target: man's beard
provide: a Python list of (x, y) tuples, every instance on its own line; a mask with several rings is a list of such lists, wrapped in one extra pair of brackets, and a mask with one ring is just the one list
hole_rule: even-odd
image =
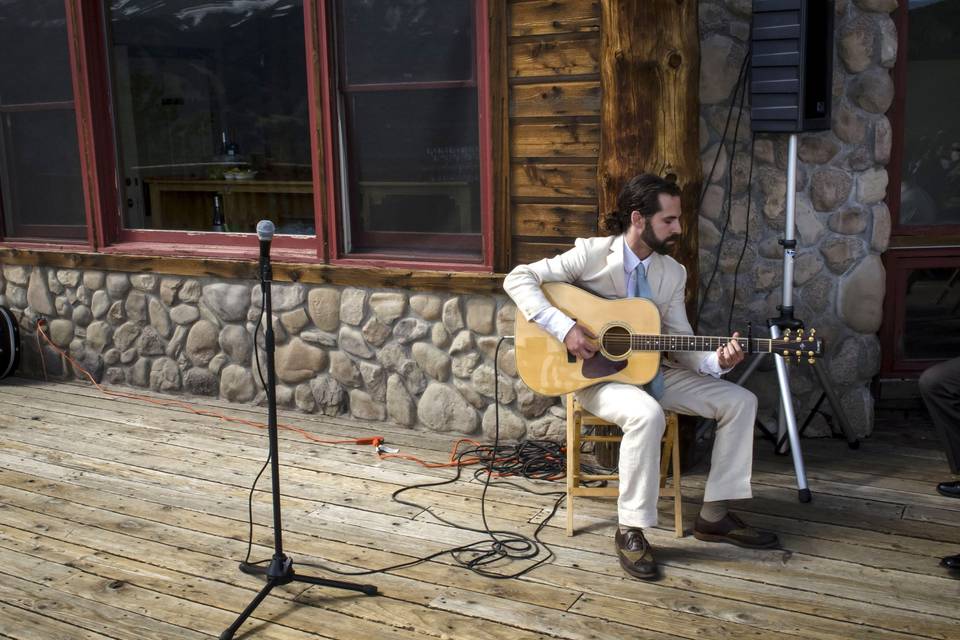
[(652, 226), (647, 225), (641, 233), (641, 238), (649, 248), (659, 254), (664, 255), (670, 253), (680, 236), (678, 235), (672, 235), (661, 241), (656, 236), (653, 231)]

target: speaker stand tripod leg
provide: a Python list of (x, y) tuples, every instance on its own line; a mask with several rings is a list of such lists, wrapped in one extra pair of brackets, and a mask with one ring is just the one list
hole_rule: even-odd
[[(811, 495), (807, 482), (800, 441), (789, 384), (789, 379), (784, 358), (779, 355), (774, 355), (781, 398), (781, 411), (790, 445), (790, 452), (793, 460), (797, 481), (799, 501), (805, 503), (811, 501)], [(779, 327), (773, 326), (771, 330), (772, 334), (776, 339), (780, 337)]]

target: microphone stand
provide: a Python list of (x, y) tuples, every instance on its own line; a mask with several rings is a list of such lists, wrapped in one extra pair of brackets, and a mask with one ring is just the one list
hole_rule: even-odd
[(298, 575), (294, 572), (292, 560), (283, 553), (282, 534), (279, 475), (277, 414), (275, 391), (276, 386), (274, 356), (275, 348), (275, 337), (273, 332), (271, 291), (272, 273), (269, 256), (269, 250), (274, 230), (274, 224), (266, 219), (257, 224), (257, 232), (260, 243), (260, 284), (264, 299), (265, 325), (265, 357), (267, 369), (268, 431), (274, 535), (274, 553), (268, 568), (241, 561), (239, 567), (242, 572), (251, 575), (266, 575), (267, 582), (231, 626), (219, 636), (220, 640), (232, 640), (236, 632), (274, 587), (296, 582), (319, 585), (360, 592), (366, 595), (378, 595), (378, 588), (372, 585), (363, 585), (308, 576)]

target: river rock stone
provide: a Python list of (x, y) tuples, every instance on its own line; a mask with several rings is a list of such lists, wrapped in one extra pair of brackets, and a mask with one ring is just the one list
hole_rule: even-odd
[(418, 315), (425, 320), (432, 321), (440, 318), (442, 309), (442, 301), (439, 296), (428, 294), (415, 294), (410, 297), (409, 303), (412, 310)]
[(337, 335), (321, 331), (302, 331), (299, 337), (306, 342), (312, 344), (327, 348), (334, 348), (337, 344)]
[(140, 333), (140, 327), (134, 323), (128, 322), (120, 326), (115, 332), (113, 338), (115, 346), (122, 351), (125, 351), (133, 345)]
[(850, 144), (856, 145), (861, 143), (865, 140), (868, 123), (866, 116), (861, 112), (845, 104), (841, 103), (834, 108), (832, 120), (832, 130), (838, 138)]
[(889, 210), (885, 203), (879, 203), (872, 208), (873, 224), (871, 239), (871, 251), (881, 254), (887, 250), (889, 243), (891, 228), (891, 220)]
[[(495, 393), (494, 374), (494, 370), (492, 366), (486, 365), (480, 365), (473, 373), (471, 379), (475, 387), (480, 394), (489, 398), (493, 398)], [(508, 404), (514, 400), (515, 394), (512, 382), (505, 376), (501, 374), (498, 380), (497, 390), (499, 394), (498, 401), (503, 404)]]
[[(299, 306), (305, 301), (307, 293), (305, 286), (299, 283), (287, 284), (274, 284), (271, 285), (271, 299), (272, 311), (276, 313), (291, 310)], [(262, 294), (259, 287), (256, 287), (251, 290), (251, 306), (259, 309), (261, 305)]]
[(111, 342), (113, 332), (113, 328), (106, 322), (102, 321), (95, 321), (87, 327), (86, 343), (89, 348), (99, 353)]
[(187, 304), (181, 304), (171, 308), (170, 315), (170, 319), (175, 323), (179, 325), (188, 325), (196, 321), (200, 316), (199, 310), (194, 306)]
[(542, 418), (532, 421), (527, 424), (527, 435), (528, 439), (543, 440), (560, 443), (565, 442), (566, 436), (566, 422), (564, 418), (548, 414)]
[(376, 317), (371, 317), (364, 325), (361, 332), (365, 342), (376, 347), (380, 346), (391, 336), (391, 328), (382, 322)]
[(172, 278), (166, 277), (161, 279), (160, 284), (160, 299), (168, 306), (172, 306), (176, 301), (177, 293), (184, 282), (182, 278)]
[(204, 367), (208, 364), (217, 352), (219, 331), (214, 324), (206, 320), (199, 320), (192, 326), (188, 335), (186, 345), (186, 356), (194, 366)]
[(442, 323), (435, 323), (431, 330), (431, 342), (437, 347), (443, 349), (450, 343), (450, 335)]
[[(57, 271), (57, 279), (65, 286), (73, 288), (79, 286), (81, 279), (81, 272), (77, 270), (67, 269), (62, 269)], [(39, 269), (35, 269), (34, 272), (40, 271)]]
[(351, 414), (354, 418), (366, 420), (381, 421), (385, 420), (387, 414), (385, 405), (376, 401), (367, 393), (359, 389), (352, 389), (349, 393), (349, 402)]
[(248, 402), (254, 398), (256, 388), (253, 375), (249, 370), (239, 365), (231, 364), (223, 368), (220, 374), (220, 397), (232, 402)]
[(116, 299), (122, 298), (130, 288), (130, 282), (127, 274), (121, 273), (111, 273), (106, 276), (106, 289), (111, 298)]
[(148, 304), (150, 323), (157, 331), (160, 336), (165, 338), (169, 337), (172, 330), (172, 325), (170, 316), (164, 304), (157, 298), (151, 296)]
[(847, 235), (857, 235), (861, 233), (866, 229), (870, 215), (867, 211), (863, 209), (856, 208), (837, 212), (831, 215), (828, 221), (829, 228), (836, 233)]
[(430, 329), (430, 324), (417, 318), (405, 318), (396, 323), (393, 332), (394, 337), (400, 344), (407, 344), (420, 339), (427, 335)]
[(73, 309), (72, 315), (72, 319), (75, 325), (81, 327), (87, 327), (93, 320), (93, 315), (89, 307), (84, 305), (80, 305)]
[(97, 319), (103, 318), (106, 314), (111, 304), (109, 296), (105, 290), (98, 290), (93, 293), (91, 301), (91, 311), (94, 318)]
[(212, 311), (222, 322), (238, 322), (244, 320), (249, 307), (250, 295), (247, 286), (222, 283), (214, 283), (203, 287), (201, 299), (204, 305)]
[(840, 147), (829, 134), (820, 134), (818, 135), (805, 135), (801, 140), (799, 145), (798, 154), (799, 159), (805, 162), (815, 164), (825, 164), (835, 157), (839, 151)]
[(823, 258), (815, 251), (808, 251), (797, 256), (795, 263), (794, 282), (797, 286), (801, 286), (810, 280), (822, 270), (823, 266)]
[(405, 295), (401, 293), (379, 292), (373, 293), (370, 297), (370, 308), (379, 321), (385, 324), (391, 324), (404, 314), (406, 307), (407, 300)]
[(432, 430), (438, 432), (459, 432), (468, 434), (477, 431), (478, 419), (477, 411), (454, 389), (438, 382), (433, 382), (427, 388), (418, 402), (417, 413), (420, 422)]
[(460, 378), (470, 378), (476, 368), (480, 363), (480, 354), (476, 352), (469, 352), (465, 353), (461, 353), (452, 357), (451, 362), (451, 371), (454, 376)]
[(552, 406), (556, 403), (556, 399), (552, 397), (540, 395), (528, 387), (521, 379), (516, 382), (515, 390), (517, 399), (517, 406), (523, 416), (530, 419), (538, 417), (542, 415)]
[(310, 290), (307, 299), (307, 311), (313, 324), (322, 331), (331, 332), (335, 331), (339, 328), (340, 322), (341, 295), (340, 290), (332, 287), (320, 287)]
[(813, 176), (811, 188), (811, 202), (818, 211), (831, 211), (846, 201), (849, 195), (852, 185), (852, 180), (849, 174), (841, 171), (829, 169), (816, 172)]
[(361, 331), (353, 327), (347, 326), (342, 326), (339, 333), (338, 339), (338, 343), (341, 349), (358, 357), (363, 358), (369, 358), (374, 355), (374, 351), (365, 342)]
[(417, 365), (428, 375), (432, 378), (442, 382), (447, 380), (450, 376), (450, 359), (448, 355), (431, 344), (423, 343), (414, 343), (411, 349), (412, 356)]
[(120, 301), (115, 301), (110, 307), (107, 313), (107, 318), (110, 323), (116, 326), (122, 323), (126, 320), (126, 316), (123, 303)]
[(47, 285), (47, 281), (41, 269), (34, 269), (30, 276), (27, 291), (27, 304), (36, 312), (48, 316), (53, 316), (56, 310), (55, 309), (52, 296)]
[(184, 386), (187, 392), (194, 395), (209, 396), (214, 396), (218, 394), (220, 384), (218, 379), (213, 373), (206, 369), (194, 367), (188, 370), (184, 376)]
[(365, 313), (365, 305), (367, 294), (365, 290), (353, 288), (349, 288), (342, 291), (341, 295), (340, 312), (340, 320), (344, 323), (352, 325), (360, 325), (363, 320)]
[(885, 199), (888, 181), (887, 171), (881, 168), (879, 169), (870, 169), (864, 172), (857, 177), (857, 199), (864, 204), (872, 204), (877, 203)]
[(157, 286), (158, 280), (157, 276), (152, 274), (134, 274), (130, 276), (130, 282), (135, 289), (148, 293), (153, 292)]
[(316, 402), (309, 384), (305, 383), (297, 386), (294, 392), (294, 403), (297, 409), (304, 412), (309, 413), (316, 411)]
[(400, 376), (392, 373), (387, 380), (386, 389), (386, 409), (389, 420), (399, 425), (408, 426), (413, 426), (417, 422), (416, 404), (410, 394), (406, 389)]
[(179, 391), (182, 385), (180, 369), (175, 361), (166, 357), (161, 357), (152, 362), (150, 374), (150, 388), (155, 391), (166, 393)]
[(885, 290), (885, 271), (879, 256), (871, 254), (867, 256), (850, 274), (840, 282), (838, 297), (839, 317), (851, 328), (861, 333), (872, 334), (878, 330), (882, 320), (883, 298)]
[(284, 312), (280, 317), (280, 322), (289, 334), (296, 335), (308, 324), (309, 320), (307, 313), (304, 309), (300, 308), (295, 310)]
[(449, 350), (449, 353), (453, 355), (472, 350), (474, 345), (472, 333), (466, 329), (458, 333), (453, 340)]
[(134, 386), (143, 387), (148, 387), (150, 384), (151, 362), (150, 358), (138, 358), (133, 364), (130, 370), (131, 374), (130, 379)]
[(185, 347), (187, 335), (189, 331), (186, 326), (178, 325), (174, 331), (172, 336), (167, 342), (164, 354), (181, 362), (181, 355)]
[(699, 92), (701, 105), (723, 103), (727, 101), (737, 81), (739, 71), (744, 54), (744, 50), (731, 39), (720, 35), (714, 35), (701, 42)]
[(63, 319), (59, 319), (50, 320), (48, 334), (52, 342), (56, 345), (62, 348), (66, 348), (70, 344), (74, 337), (74, 324), (69, 320)]
[(499, 413), (499, 441), (518, 441), (524, 438), (527, 431), (524, 419), (507, 407), (498, 407), (494, 405), (490, 405), (483, 414), (482, 423), (482, 432), (487, 440), (493, 441), (497, 434), (497, 413)]
[(850, 73), (858, 73), (867, 69), (871, 64), (875, 49), (876, 41), (874, 22), (866, 17), (862, 16), (844, 26), (840, 32), (837, 47), (839, 56)]
[(137, 349), (141, 356), (162, 355), (165, 353), (165, 344), (162, 338), (152, 326), (146, 326), (141, 331), (137, 341)]
[(127, 296), (124, 305), (125, 316), (132, 322), (143, 323), (147, 322), (147, 299), (144, 293), (138, 290), (132, 290)]
[(888, 69), (874, 68), (861, 73), (852, 80), (850, 87), (850, 97), (856, 104), (869, 113), (880, 114), (886, 113), (892, 103), (894, 96), (894, 85)]
[(363, 378), (357, 365), (347, 354), (341, 351), (334, 351), (329, 354), (330, 369), (329, 370), (331, 376), (340, 383), (350, 387), (361, 387), (363, 382)]
[(20, 285), (26, 285), (28, 282), (30, 271), (26, 267), (18, 265), (3, 265), (3, 274), (5, 279), (10, 282)]
[(190, 303), (196, 303), (202, 298), (202, 288), (200, 284), (197, 280), (186, 280), (182, 285), (179, 291), (179, 297), (181, 302)]
[(469, 299), (466, 304), (466, 324), (469, 329), (481, 335), (488, 335), (494, 333), (494, 316), (496, 308), (496, 303), (494, 299), (487, 297), (479, 297)]
[(443, 306), (442, 313), (442, 320), (445, 327), (451, 334), (464, 327), (464, 323), (460, 308), (460, 297), (455, 297), (446, 301)]
[(820, 250), (824, 257), (830, 270), (837, 274), (843, 274), (848, 268), (859, 260), (865, 253), (863, 242), (858, 238), (847, 236), (834, 236), (821, 243)]
[(502, 305), (497, 313), (496, 322), (496, 327), (497, 335), (501, 336), (510, 335), (514, 335), (515, 327), (515, 316), (517, 312), (516, 306), (512, 302), (508, 302)]
[(889, 13), (896, 9), (898, 5), (898, 0), (854, 0), (855, 4), (862, 10), (867, 11), (885, 13)]
[(337, 416), (344, 412), (347, 400), (347, 396), (342, 386), (334, 379), (328, 375), (322, 375), (311, 380), (309, 384), (314, 396), (315, 401), (318, 411), (324, 415), (331, 416)]
[(310, 345), (295, 337), (287, 344), (276, 348), (276, 375), (282, 382), (295, 384), (312, 378), (314, 374), (324, 369), (327, 363), (327, 356), (325, 351)]

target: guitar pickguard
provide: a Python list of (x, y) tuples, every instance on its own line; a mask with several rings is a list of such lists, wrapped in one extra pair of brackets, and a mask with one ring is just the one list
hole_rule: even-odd
[(597, 352), (593, 357), (583, 361), (581, 372), (584, 377), (588, 379), (600, 378), (612, 375), (626, 368), (628, 364), (626, 360), (617, 361), (613, 361), (606, 358), (601, 353)]

